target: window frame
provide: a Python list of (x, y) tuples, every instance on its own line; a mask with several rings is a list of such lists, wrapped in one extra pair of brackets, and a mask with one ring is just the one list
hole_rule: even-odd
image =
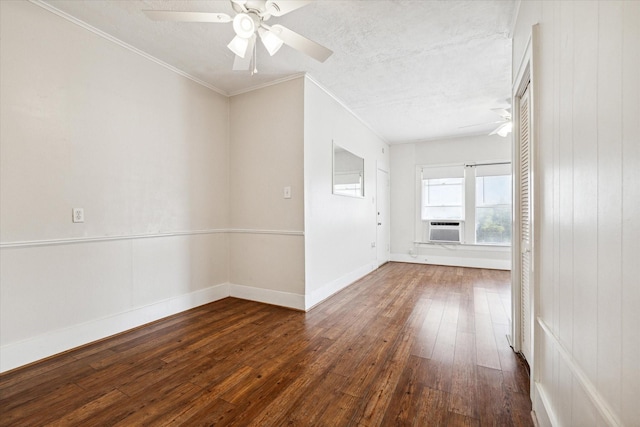
[[(423, 221), (444, 220), (458, 220), (463, 221), (465, 217), (465, 184), (464, 177), (461, 178), (454, 177), (450, 178), (422, 178), (421, 183), (422, 186), (421, 191), (421, 218)], [(460, 204), (434, 204), (427, 202), (425, 204), (425, 196), (429, 197), (429, 191), (424, 187), (435, 187), (438, 186), (454, 186), (459, 187), (460, 193), (459, 195), (460, 199)], [(425, 210), (430, 208), (460, 208), (460, 214), (458, 217), (432, 216), (425, 215)], [(443, 180), (441, 179), (462, 180), (457, 183), (443, 183), (430, 185), (428, 181)]]
[[(448, 164), (416, 165), (416, 185), (415, 243), (429, 243), (428, 236), (428, 222), (440, 219), (448, 221), (460, 221), (463, 226), (463, 236), (460, 245), (473, 246), (512, 247), (513, 235), (509, 244), (499, 243), (476, 242), (476, 166), (507, 165), (512, 176), (512, 170), (511, 161), (498, 160), (490, 162), (463, 164)], [(462, 218), (423, 218), (422, 214), (425, 204), (423, 199), (424, 191), (424, 180), (449, 177), (442, 175), (449, 171), (457, 171), (458, 176), (450, 176), (449, 178), (463, 177), (462, 188)], [(513, 197), (510, 193), (511, 201), (511, 211), (513, 211)], [(442, 170), (432, 172), (438, 168)]]
[[(513, 238), (512, 211), (513, 213), (512, 188), (512, 174), (489, 174), (478, 176), (476, 168), (476, 173), (474, 178), (476, 190), (474, 208), (474, 243), (480, 245), (503, 246), (510, 245)], [(489, 209), (508, 209), (509, 227), (510, 235), (509, 244), (502, 242), (479, 241), (478, 237), (479, 227), (479, 217), (478, 213), (479, 209)], [(508, 182), (508, 189), (509, 203), (479, 203), (477, 189), (479, 184), (479, 180), (485, 181), (486, 178), (495, 178), (498, 177), (506, 177), (506, 181)]]

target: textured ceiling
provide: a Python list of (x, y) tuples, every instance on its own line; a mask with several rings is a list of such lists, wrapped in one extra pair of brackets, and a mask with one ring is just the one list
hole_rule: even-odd
[(329, 91), (389, 143), (397, 143), (485, 133), (496, 128), (493, 124), (470, 126), (500, 120), (491, 108), (505, 108), (510, 94), (511, 52), (510, 27), (515, 10), (515, 2), (510, 0), (486, 1), (319, 0), (280, 18), (272, 17), (268, 24), (279, 23), (333, 50), (334, 54), (322, 64), (286, 46), (272, 57), (258, 44), (257, 74), (232, 70), (234, 56), (225, 46), (235, 36), (231, 24), (158, 22), (149, 20), (141, 10), (161, 10), (223, 12), (234, 15), (229, 1), (135, 0), (47, 0), (48, 4), (209, 84), (228, 94), (233, 94), (299, 73), (305, 72)]

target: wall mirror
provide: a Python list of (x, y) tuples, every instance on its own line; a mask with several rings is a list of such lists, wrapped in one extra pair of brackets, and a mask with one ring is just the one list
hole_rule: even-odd
[(359, 157), (345, 149), (334, 143), (333, 146), (333, 194), (355, 197), (364, 197), (364, 159)]

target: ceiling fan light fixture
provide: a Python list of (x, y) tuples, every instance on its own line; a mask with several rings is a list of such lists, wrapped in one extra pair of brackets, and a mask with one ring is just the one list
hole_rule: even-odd
[(277, 36), (273, 32), (266, 30), (262, 28), (259, 28), (258, 31), (263, 44), (267, 50), (271, 57), (282, 47), (283, 41)]
[(506, 137), (509, 133), (511, 133), (513, 127), (513, 123), (510, 121), (506, 123), (505, 123), (499, 127), (496, 131), (496, 135), (497, 134), (502, 137)]
[(231, 22), (236, 35), (227, 46), (235, 55), (234, 64), (234, 70), (248, 70), (253, 63), (253, 72), (256, 73), (256, 40), (259, 35), (269, 55), (275, 55), (284, 43), (295, 49), (320, 62), (324, 62), (333, 52), (329, 49), (281, 25), (268, 26), (264, 23), (273, 15), (279, 17), (287, 14), (313, 2), (313, 0), (231, 0), (231, 5), (236, 14), (233, 19), (227, 13), (207, 12), (165, 11), (144, 11), (150, 19), (158, 21), (170, 21), (224, 23)]
[(241, 37), (236, 35), (233, 39), (227, 46), (231, 51), (241, 58), (245, 58), (248, 50), (249, 43), (249, 39)]
[(237, 36), (247, 39), (251, 37), (255, 32), (256, 28), (255, 23), (251, 16), (245, 13), (238, 13), (233, 20), (233, 28)]

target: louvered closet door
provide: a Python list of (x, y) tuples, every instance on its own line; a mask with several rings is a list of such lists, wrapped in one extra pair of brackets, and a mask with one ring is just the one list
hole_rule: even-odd
[(532, 324), (531, 313), (531, 270), (532, 264), (531, 239), (532, 239), (530, 190), (531, 174), (530, 141), (530, 106), (529, 89), (527, 86), (519, 102), (520, 122), (518, 140), (519, 138), (520, 188), (520, 247), (521, 251), (520, 258), (521, 316), (521, 350), (526, 359), (531, 361), (531, 328)]

